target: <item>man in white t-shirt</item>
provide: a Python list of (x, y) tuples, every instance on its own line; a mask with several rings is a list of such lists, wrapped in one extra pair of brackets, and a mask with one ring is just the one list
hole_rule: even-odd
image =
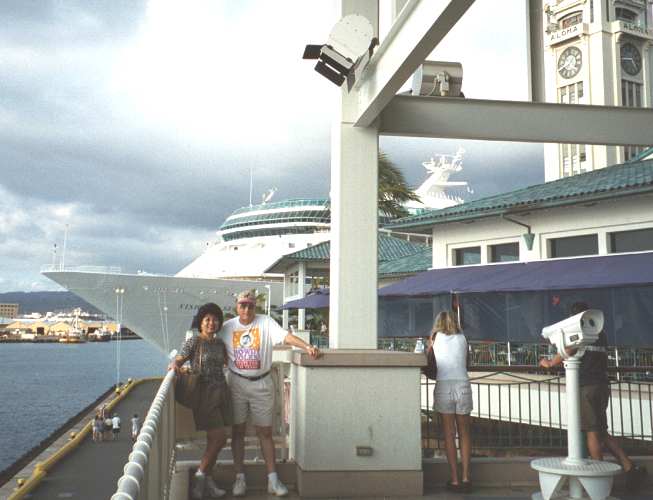
[(219, 334), (225, 344), (228, 356), (229, 378), (234, 414), (234, 424), (232, 428), (232, 447), (236, 477), (233, 489), (233, 496), (243, 496), (246, 492), (246, 484), (244, 472), (244, 440), (247, 418), (250, 413), (259, 438), (268, 474), (268, 493), (284, 497), (289, 491), (278, 478), (275, 466), (275, 450), (272, 432), (272, 423), (274, 400), (273, 382), (270, 376), (273, 345), (286, 344), (305, 350), (313, 359), (319, 356), (318, 349), (285, 330), (275, 321), (267, 315), (256, 314), (256, 295), (254, 291), (246, 291), (238, 295), (236, 309), (239, 316), (224, 323), (223, 327)]

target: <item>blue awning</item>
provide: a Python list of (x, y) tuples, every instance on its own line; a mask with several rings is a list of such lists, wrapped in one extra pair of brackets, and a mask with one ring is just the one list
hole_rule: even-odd
[(432, 296), (447, 293), (471, 293), (564, 290), (652, 285), (653, 281), (653, 252), (633, 254), (619, 254), (604, 256), (562, 259), (553, 259), (541, 261), (445, 268), (427, 271), (380, 289), (379, 295), (383, 297)]
[(325, 308), (329, 307), (329, 288), (321, 288), (310, 292), (304, 298), (290, 301), (284, 304), (280, 309), (304, 309)]

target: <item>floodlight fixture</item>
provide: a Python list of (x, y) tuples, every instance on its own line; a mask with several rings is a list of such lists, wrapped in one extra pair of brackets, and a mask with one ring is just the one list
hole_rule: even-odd
[(463, 69), (462, 64), (457, 62), (429, 61), (425, 61), (417, 70), (413, 75), (412, 83), (411, 87), (412, 95), (427, 96), (452, 97), (464, 97), (462, 91)]
[(348, 92), (353, 87), (355, 82), (369, 62), (373, 49), (378, 43), (378, 39), (374, 37), (373, 26), (366, 17), (356, 14), (352, 14), (342, 18), (332, 29), (326, 44), (322, 45), (306, 45), (302, 59), (318, 59), (315, 70), (336, 85), (341, 86), (346, 80)]

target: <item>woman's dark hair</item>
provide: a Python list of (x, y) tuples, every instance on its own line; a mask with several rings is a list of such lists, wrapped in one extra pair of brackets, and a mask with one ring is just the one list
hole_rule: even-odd
[(209, 314), (214, 315), (217, 319), (219, 324), (217, 330), (221, 329), (223, 322), (223, 313), (221, 308), (217, 304), (213, 303), (207, 303), (199, 307), (199, 308), (191, 323), (191, 329), (195, 329), (199, 330), (202, 322), (205, 316)]

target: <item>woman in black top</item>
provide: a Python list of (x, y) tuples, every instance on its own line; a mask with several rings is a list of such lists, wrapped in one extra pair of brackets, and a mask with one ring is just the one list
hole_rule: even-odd
[(210, 475), (220, 451), (226, 443), (226, 427), (232, 425), (231, 397), (229, 396), (223, 369), (226, 363), (226, 351), (223, 341), (216, 335), (223, 325), (223, 316), (221, 308), (212, 302), (200, 307), (192, 323), (192, 328), (199, 328), (199, 335), (186, 339), (179, 353), (169, 367), (177, 372), (186, 361), (190, 361), (193, 372), (200, 374), (199, 389), (200, 393), (199, 404), (192, 410), (197, 430), (205, 430), (207, 434), (207, 445), (196, 474), (192, 491), (193, 498), (202, 498), (205, 487), (211, 497), (222, 497), (226, 492), (217, 487)]

